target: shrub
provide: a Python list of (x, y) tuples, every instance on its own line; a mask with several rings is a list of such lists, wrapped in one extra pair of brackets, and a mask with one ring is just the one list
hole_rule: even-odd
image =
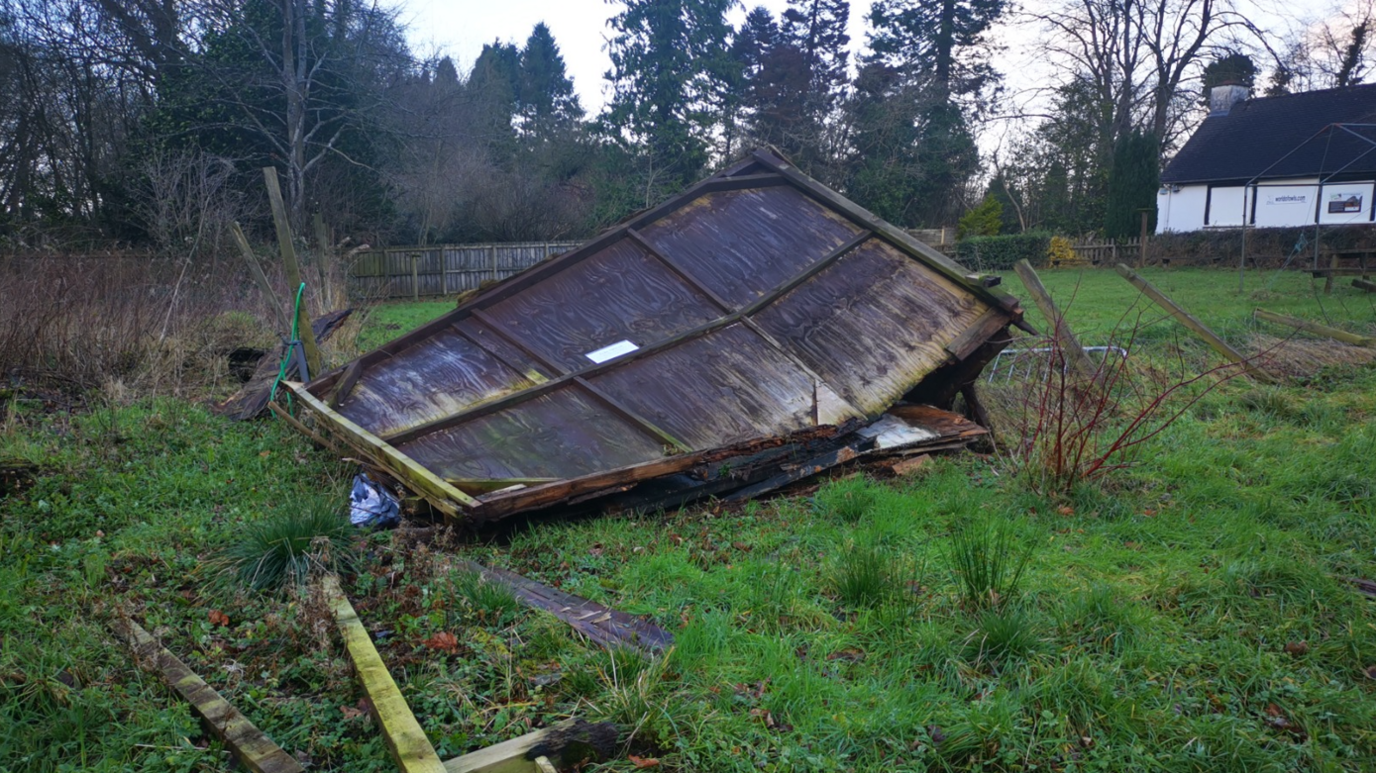
[(225, 570), (240, 585), (258, 591), (274, 591), (289, 582), (300, 584), (306, 580), (313, 566), (333, 571), (347, 566), (352, 562), (349, 544), (352, 528), (347, 518), (335, 508), (322, 501), (307, 501), (296, 507), (283, 508), (284, 513), (270, 516), (244, 527), (242, 536), (224, 550), (220, 560)]
[(1045, 265), (1052, 236), (1048, 233), (1030, 232), (1016, 235), (971, 237), (959, 242), (956, 247), (956, 260), (966, 266), (977, 271), (993, 271), (1010, 270), (1020, 260), (1025, 259), (1038, 268)]
[(960, 524), (952, 531), (950, 548), (946, 555), (949, 566), (957, 577), (965, 604), (972, 608), (996, 608), (1017, 595), (1022, 577), (1035, 548), (1035, 543), (1023, 539), (1012, 522), (1005, 519)]

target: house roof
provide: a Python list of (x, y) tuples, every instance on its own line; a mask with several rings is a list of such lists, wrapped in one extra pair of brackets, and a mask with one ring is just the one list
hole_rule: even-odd
[[(1303, 177), (1330, 174), (1357, 158), (1343, 173), (1376, 173), (1376, 151), (1362, 155), (1376, 147), (1343, 131), (1324, 132), (1332, 124), (1376, 124), (1376, 84), (1245, 100), (1234, 105), (1228, 114), (1209, 116), (1161, 174), (1164, 183), (1247, 181), (1264, 172), (1267, 178)], [(1353, 129), (1376, 141), (1376, 129)]]
[(477, 294), (453, 311), (296, 391), (321, 419), (351, 437), (349, 442), (378, 466), (412, 484), (442, 511), (477, 522), (552, 503), (581, 490), (568, 482), (583, 480), (593, 492), (652, 475), (676, 474), (703, 461), (760, 452), (759, 442), (874, 420), (938, 370), (950, 381), (964, 364), (982, 365), (975, 354), (996, 332), (1022, 318), (1015, 300), (974, 282), (959, 265), (807, 177), (771, 151), (757, 151), (746, 160), (586, 243)]

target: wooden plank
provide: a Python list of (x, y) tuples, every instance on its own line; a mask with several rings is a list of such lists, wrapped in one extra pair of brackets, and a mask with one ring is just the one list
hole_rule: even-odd
[(574, 383), (607, 407), (616, 415), (637, 427), (679, 453), (689, 452), (693, 449), (664, 430), (633, 411), (612, 396), (583, 378), (579, 377), (574, 379)]
[(758, 188), (785, 185), (790, 182), (784, 176), (772, 172), (768, 173), (750, 174), (710, 178), (704, 192), (722, 192), (753, 188)]
[(1369, 292), (1376, 292), (1376, 282), (1367, 281), (1363, 279), (1353, 279), (1351, 283), (1353, 287)]
[(114, 624), (142, 664), (159, 672), (165, 682), (185, 699), (211, 732), (224, 744), (244, 767), (255, 773), (304, 773), (304, 769), (297, 760), (280, 748), (171, 652), (164, 648), (144, 629), (131, 619), (121, 618)]
[[(589, 728), (598, 728), (610, 726), (594, 726), (574, 718), (521, 736), (444, 762), (446, 773), (540, 773), (555, 769), (546, 754), (559, 755), (565, 751), (559, 747), (570, 741), (591, 740)], [(615, 732), (611, 731), (608, 738), (602, 739), (600, 745), (616, 746)], [(613, 749), (597, 750), (612, 753)]]
[(1194, 333), (1227, 359), (1242, 366), (1247, 373), (1257, 380), (1270, 383), (1275, 381), (1274, 377), (1249, 362), (1247, 358), (1218, 336), (1200, 321), (1128, 267), (1119, 262), (1116, 271), (1174, 317), (1182, 325)]
[(294, 429), (319, 445), (335, 453), (341, 453), (341, 449), (329, 440), (307, 427), (274, 402), (269, 402), (267, 407), (276, 415), (291, 425)]
[(281, 327), (281, 336), (289, 335), (291, 324), (282, 305), (281, 301), (273, 290), (238, 222), (234, 221), (230, 225), (230, 231), (241, 255), (247, 264), (251, 275), (263, 294), (266, 302), (273, 308), (278, 323)]
[(335, 576), (327, 575), (322, 580), (322, 588), (363, 688), (371, 705), (371, 710), (400, 769), (405, 773), (443, 773), (446, 769), (410, 709), (351, 604), (343, 593)]
[(431, 501), (435, 507), (448, 515), (456, 516), (460, 513), (455, 503), (475, 507), (478, 502), (437, 476), (408, 456), (334, 410), (309, 392), (302, 383), (285, 381), (285, 386), (314, 412), (353, 440), (356, 444), (369, 451), (371, 456), (401, 480)]
[(1028, 261), (1024, 259), (1015, 264), (1014, 270), (1052, 327), (1051, 333), (1057, 340), (1066, 357), (1082, 378), (1089, 380), (1096, 379), (1098, 369), (1083, 348), (1051, 296)]
[(338, 408), (356, 384), (362, 374), (362, 363), (355, 359), (346, 369), (336, 388), (332, 390), (328, 403), (331, 408)]
[(592, 601), (537, 582), (505, 569), (485, 567), (477, 563), (465, 561), (464, 566), (488, 581), (507, 587), (520, 600), (528, 605), (549, 613), (568, 624), (584, 636), (602, 646), (609, 648), (625, 645), (652, 652), (664, 651), (673, 646), (673, 635), (661, 628), (636, 616), (608, 608)]
[[(302, 281), (300, 269), (294, 247), (292, 235), (275, 167), (263, 167), (263, 172), (268, 193), (280, 251), (289, 284), (290, 299), (294, 299)], [(304, 302), (297, 311), (298, 334), (305, 350), (307, 365), (312, 374), (318, 374), (321, 366), (321, 356)]]
[(1312, 322), (1271, 312), (1259, 308), (1254, 311), (1254, 318), (1273, 323), (1287, 326), (1313, 333), (1346, 343), (1366, 347), (1376, 347), (1376, 338), (1360, 335)]

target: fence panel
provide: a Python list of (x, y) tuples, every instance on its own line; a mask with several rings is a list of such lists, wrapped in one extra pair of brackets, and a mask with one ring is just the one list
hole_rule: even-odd
[(582, 242), (561, 241), (557, 242), (505, 243), (394, 247), (360, 253), (353, 260), (348, 273), (350, 297), (374, 299), (435, 297), (460, 293), (477, 288), (484, 282), (505, 279), (549, 258), (579, 246)]

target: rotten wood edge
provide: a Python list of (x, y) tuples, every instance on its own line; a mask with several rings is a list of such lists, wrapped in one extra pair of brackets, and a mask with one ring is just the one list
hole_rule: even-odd
[(478, 501), (459, 490), (408, 456), (329, 407), (306, 388), (304, 384), (288, 381), (283, 383), (292, 394), (300, 399), (305, 406), (348, 436), (352, 441), (366, 450), (385, 468), (430, 500), (435, 507), (447, 515), (458, 516), (459, 512), (458, 505), (473, 507), (479, 505)]
[(350, 602), (341, 590), (337, 576), (327, 574), (321, 581), (322, 589), (362, 686), (371, 704), (371, 710), (400, 769), (405, 773), (443, 773), (446, 769), (410, 709)]
[(1254, 318), (1264, 321), (1287, 326), (1333, 339), (1341, 342), (1363, 347), (1376, 347), (1376, 338), (1356, 334), (1320, 324), (1256, 308), (1254, 312)]
[(248, 719), (136, 622), (128, 617), (122, 617), (114, 621), (113, 626), (129, 645), (142, 665), (160, 673), (164, 681), (187, 701), (213, 735), (221, 741), (244, 767), (255, 773), (305, 773), (302, 765), (264, 734)]
[(1073, 332), (1063, 314), (1029, 262), (1025, 259), (1017, 262), (1014, 267), (1015, 272), (1052, 328), (1051, 334), (1057, 339), (1082, 378), (1088, 381), (1096, 379), (1099, 370), (1084, 350), (1080, 342)]

